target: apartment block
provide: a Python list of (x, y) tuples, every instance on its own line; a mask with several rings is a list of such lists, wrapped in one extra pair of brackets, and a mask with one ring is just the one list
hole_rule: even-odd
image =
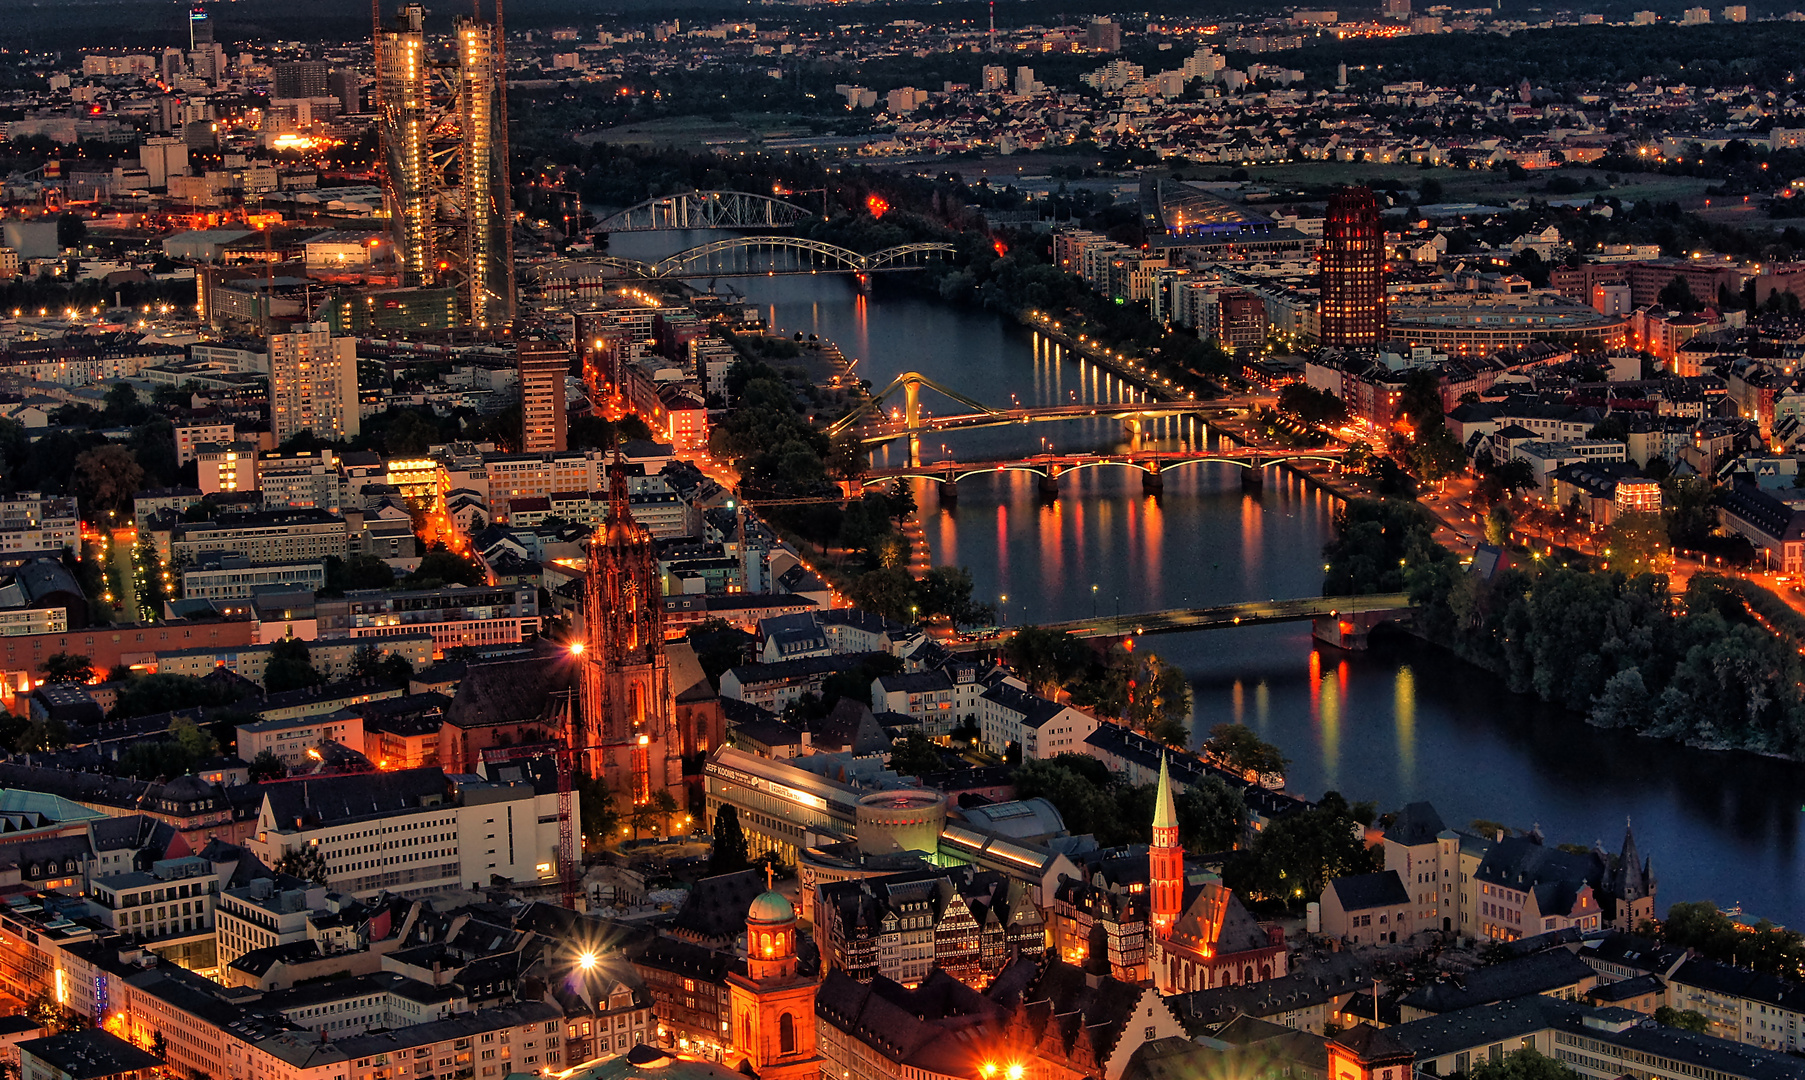
[(211, 521), (178, 523), (171, 533), (171, 561), (180, 567), (197, 561), (206, 553), (235, 553), (253, 562), (292, 563), (323, 559), (329, 556), (345, 558), (349, 546), (344, 519), (319, 509), (289, 509), (223, 514)]
[(47, 497), (35, 492), (24, 492), (10, 498), (0, 499), (0, 552), (56, 550), (80, 547), (80, 518), (76, 500), (71, 497)]

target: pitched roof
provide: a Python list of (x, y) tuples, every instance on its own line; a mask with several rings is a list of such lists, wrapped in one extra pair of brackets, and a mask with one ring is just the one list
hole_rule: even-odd
[(1332, 879), (1329, 884), (1345, 912), (1410, 904), (1410, 896), (1395, 869), (1359, 875), (1353, 875)]
[(1529, 956), (1475, 969), (1460, 976), (1423, 986), (1403, 998), (1401, 1004), (1428, 1013), (1445, 1013), (1510, 999), (1552, 992), (1596, 978), (1595, 970), (1566, 949), (1557, 948)]
[(575, 663), (566, 651), (557, 650), (524, 657), (469, 664), (446, 716), (447, 722), (462, 729), (537, 720), (548, 714), (551, 694), (570, 689), (574, 683)]
[(1424, 800), (1407, 804), (1383, 835), (1385, 840), (1409, 847), (1413, 847), (1431, 843), (1447, 828), (1442, 819), (1431, 804)]

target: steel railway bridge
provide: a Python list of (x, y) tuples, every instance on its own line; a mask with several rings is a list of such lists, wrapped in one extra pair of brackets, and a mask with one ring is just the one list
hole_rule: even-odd
[(638, 232), (672, 230), (730, 229), (744, 230), (790, 228), (818, 215), (804, 207), (769, 196), (737, 191), (710, 190), (686, 192), (658, 197), (619, 211), (597, 223), (596, 232)]
[(915, 270), (949, 258), (957, 251), (952, 244), (933, 242), (904, 244), (865, 254), (822, 241), (778, 235), (758, 235), (723, 239), (691, 248), (653, 262), (610, 256), (557, 260), (540, 265), (534, 271), (541, 284), (580, 288), (607, 287), (625, 279), (669, 279), (747, 277), (833, 273), (867, 274)]

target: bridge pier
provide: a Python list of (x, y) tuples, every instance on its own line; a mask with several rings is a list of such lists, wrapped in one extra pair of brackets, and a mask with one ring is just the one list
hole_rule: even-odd
[(918, 435), (910, 435), (907, 440), (907, 465), (912, 468), (920, 466), (920, 453), (921, 443)]
[(1058, 481), (1059, 471), (1057, 467), (1053, 467), (1045, 474), (1038, 477), (1038, 492), (1041, 498), (1048, 501), (1056, 501), (1060, 494)]
[(1157, 465), (1152, 465), (1142, 471), (1141, 482), (1144, 495), (1157, 495), (1163, 494), (1163, 470)]
[(1328, 616), (1315, 618), (1312, 622), (1312, 636), (1317, 642), (1347, 651), (1365, 651), (1369, 646), (1369, 636), (1373, 627), (1393, 616), (1393, 612), (1369, 612), (1350, 614), (1332, 614)]
[(1264, 485), (1264, 471), (1262, 466), (1257, 464), (1251, 467), (1243, 469), (1241, 476), (1241, 486), (1244, 492), (1251, 492), (1255, 493), (1263, 491)]
[(1130, 417), (1123, 422), (1128, 435), (1130, 451), (1137, 451), (1141, 449), (1143, 444), (1143, 426), (1140, 417)]
[(871, 292), (872, 279), (870, 274), (866, 272), (859, 272), (854, 275), (855, 289), (861, 295), (869, 296)]
[(956, 503), (958, 495), (957, 479), (950, 476), (938, 481), (938, 495), (941, 503)]

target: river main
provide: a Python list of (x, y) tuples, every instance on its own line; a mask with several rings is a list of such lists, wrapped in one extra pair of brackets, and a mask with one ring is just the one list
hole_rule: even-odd
[[(1414, 800), (1430, 800), (1452, 828), (1483, 818), (1524, 829), (1538, 824), (1551, 842), (1602, 843), (1614, 854), (1632, 820), (1641, 851), (1654, 860), (1662, 908), (1678, 900), (1708, 899), (1793, 925), (1805, 920), (1805, 857), (1798, 834), (1805, 801), (1805, 766), (1737, 753), (1706, 752), (1594, 729), (1426, 646), (1395, 641), (1360, 655), (1316, 648), (1304, 623), (1148, 638), (1146, 645), (1187, 672), (1195, 692), (1194, 735), (1226, 720), (1241, 720), (1287, 753), (1289, 790), (1312, 798), (1331, 788), (1390, 810)], [(1092, 469), (1064, 479), (1057, 502), (1040, 501), (1031, 476), (1003, 474), (966, 479), (955, 502), (943, 505), (931, 484), (917, 491), (924, 531), (935, 562), (969, 566), (980, 598), (998, 603), (1010, 624), (1120, 612), (1318, 595), (1322, 582), (1321, 550), (1332, 529), (1335, 500), (1287, 475), (1270, 473), (1263, 493), (1243, 495), (1234, 466), (1204, 465), (1168, 473), (1162, 497), (1143, 497), (1138, 477), (1123, 470)], [(952, 306), (879, 279), (866, 298), (842, 275), (733, 280), (779, 331), (818, 334), (835, 342), (877, 388), (911, 369), (987, 404), (1122, 400), (1129, 389), (998, 315)], [(1119, 443), (1116, 425), (1088, 421), (964, 433), (944, 440), (947, 455), (1039, 451), (1043, 437), (1064, 451)], [(617, 235), (611, 253), (635, 258), (668, 254), (708, 237), (693, 233)], [(1198, 437), (1192, 426), (1174, 424), (1154, 434), (1174, 442)], [(924, 390), (923, 406), (943, 412), (964, 411)], [(936, 437), (923, 457), (943, 456)]]

